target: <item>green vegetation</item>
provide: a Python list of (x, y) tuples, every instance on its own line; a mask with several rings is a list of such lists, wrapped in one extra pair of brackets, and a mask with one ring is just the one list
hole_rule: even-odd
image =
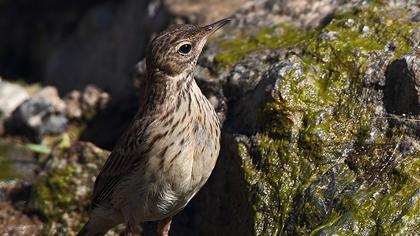
[(33, 151), (33, 152), (47, 155), (51, 153), (51, 149), (47, 146), (41, 144), (37, 144), (27, 143), (28, 144), (24, 144), (23, 147), (28, 149), (29, 150)]
[(14, 178), (14, 172), (15, 172), (14, 168), (12, 164), (8, 159), (7, 161), (7, 155), (12, 147), (4, 145), (0, 145), (0, 180), (5, 180), (9, 179)]
[(26, 158), (30, 159), (34, 153), (28, 151), (24, 146), (17, 144), (11, 143), (7, 142), (0, 142), (0, 181), (5, 180), (10, 180), (22, 178), (25, 178), (25, 170), (21, 171), (15, 166), (19, 161), (26, 160)]
[[(408, 52), (412, 48), (409, 42), (410, 34), (415, 27), (420, 27), (420, 24), (415, 24), (408, 21), (405, 10), (401, 9), (383, 9), (377, 4), (373, 4), (368, 10), (355, 8), (350, 11), (340, 13), (335, 16), (334, 20), (323, 29), (319, 30), (302, 30), (287, 24), (281, 24), (271, 28), (263, 29), (255, 35), (250, 35), (245, 32), (238, 34), (235, 38), (221, 41), (218, 46), (223, 50), (215, 57), (216, 63), (224, 65), (232, 65), (251, 52), (267, 49), (287, 48), (295, 46), (306, 47), (318, 37), (323, 33), (330, 32), (337, 36), (336, 40), (329, 41), (330, 47), (323, 50), (330, 50), (334, 48), (340, 49), (337, 53), (344, 55), (354, 55), (351, 51), (360, 49), (365, 51), (382, 50), (387, 46), (395, 47), (394, 59)], [(326, 51), (311, 50), (309, 53), (314, 53), (320, 57), (319, 53), (326, 53)], [(326, 61), (334, 58), (322, 58)]]
[[(373, 58), (380, 58), (389, 61), (412, 50), (409, 39), (411, 33), (416, 25), (408, 21), (403, 10), (378, 8), (374, 5), (367, 9), (355, 9), (337, 14), (327, 26), (315, 33), (291, 29), (290, 34), (285, 31), (278, 35), (274, 29), (261, 31), (257, 36), (249, 38), (242, 36), (229, 44), (225, 43), (220, 46), (229, 45), (229, 49), (217, 56), (216, 61), (220, 63), (231, 64), (239, 60), (247, 53), (268, 48), (282, 48), (298, 43), (307, 49), (282, 77), (277, 89), (276, 99), (267, 103), (260, 117), (264, 130), (249, 147), (239, 143), (238, 147), (243, 163), (243, 167), (251, 194), (250, 201), (255, 212), (255, 234), (260, 235), (306, 235), (333, 234), (345, 235), (398, 234), (414, 234), (419, 231), (420, 224), (418, 194), (420, 187), (419, 179), (420, 153), (413, 153), (409, 156), (401, 157), (398, 147), (405, 134), (397, 128), (389, 129), (380, 117), (373, 113), (375, 105), (369, 98), (363, 80), (368, 68), (381, 68)], [(261, 35), (275, 34), (271, 37)], [(290, 40), (281, 41), (283, 37)]]
[(72, 234), (80, 229), (82, 223), (86, 222), (91, 192), (93, 185), (93, 177), (97, 175), (101, 166), (108, 156), (109, 152), (98, 148), (91, 144), (87, 143), (74, 144), (71, 148), (68, 135), (65, 134), (61, 136), (60, 142), (56, 142), (56, 147), (53, 151), (51, 158), (48, 162), (49, 170), (43, 173), (36, 181), (32, 188), (31, 207), (41, 215), (46, 224), (44, 230), (44, 235), (65, 235)]
[(229, 65), (233, 64), (248, 54), (252, 52), (267, 49), (284, 48), (292, 46), (303, 42), (311, 37), (313, 33), (300, 30), (290, 25), (285, 24), (281, 24), (274, 27), (261, 30), (261, 31), (254, 36), (250, 36), (245, 33), (238, 35), (232, 40), (227, 40), (220, 42), (221, 53), (217, 54), (215, 58), (216, 63), (224, 65)]
[(63, 168), (58, 168), (51, 171), (48, 176), (45, 176), (38, 179), (34, 186), (33, 199), (33, 206), (49, 221), (56, 221), (62, 219), (63, 215), (62, 209), (68, 209), (73, 208), (78, 205), (74, 195), (74, 189), (72, 184), (72, 180), (75, 176), (75, 169), (70, 166)]

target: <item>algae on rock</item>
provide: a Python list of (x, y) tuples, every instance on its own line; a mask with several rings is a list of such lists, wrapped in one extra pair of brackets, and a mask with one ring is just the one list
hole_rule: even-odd
[[(403, 127), (390, 127), (382, 103), (383, 91), (375, 85), (383, 83), (385, 67), (393, 60), (413, 50), (410, 39), (412, 32), (420, 24), (411, 22), (403, 9), (395, 9), (373, 4), (368, 7), (351, 9), (337, 14), (331, 22), (317, 32), (310, 32), (308, 37), (295, 37), (300, 46), (306, 48), (297, 57), (270, 67), (268, 75), (276, 75), (271, 97), (261, 110), (259, 134), (252, 135), (249, 143), (237, 143), (246, 180), (251, 194), (249, 198), (255, 212), (254, 233), (258, 235), (287, 235), (302, 234), (306, 235), (355, 234), (361, 235), (376, 234), (414, 234), (418, 232), (420, 223), (418, 170), (420, 162), (420, 149), (415, 147), (419, 142), (405, 133)], [(251, 48), (235, 47), (216, 58), (220, 62), (230, 64), (242, 58), (243, 49), (247, 53), (261, 49), (282, 47), (290, 44), (259, 44), (258, 36), (240, 43)], [(403, 146), (414, 147), (408, 152)], [(282, 38), (275, 36), (275, 41)]]

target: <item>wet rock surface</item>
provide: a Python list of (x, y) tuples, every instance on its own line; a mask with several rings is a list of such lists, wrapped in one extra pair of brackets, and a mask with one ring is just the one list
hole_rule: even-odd
[[(196, 72), (196, 80), (224, 122), (221, 155), (210, 180), (185, 209), (174, 218), (171, 232), (175, 235), (331, 235), (335, 234), (380, 235), (416, 235), (420, 224), (418, 167), (420, 159), (420, 92), (418, 24), (418, 7), (411, 1), (310, 1), (249, 1), (236, 11), (232, 25), (211, 39), (200, 60)], [(69, 121), (66, 133), (49, 137), (43, 136), (40, 145), (17, 145), (35, 167), (25, 174), (27, 179), (17, 176), (0, 174), (0, 203), (5, 206), (0, 213), (0, 221), (14, 230), (17, 223), (4, 219), (2, 215), (16, 215), (17, 221), (38, 233), (41, 228), (43, 234), (73, 235), (86, 219), (94, 178), (109, 153), (80, 139), (93, 140), (100, 146), (110, 148), (129, 123), (139, 104), (145, 72), (144, 63), (139, 63), (134, 81), (124, 81), (130, 95), (118, 100), (97, 87), (85, 87), (62, 96), (65, 106), (59, 96), (48, 103)], [(178, 12), (189, 2), (167, 8), (175, 21), (206, 21), (206, 17), (189, 13), (185, 16)], [(18, 167), (19, 159), (3, 154), (8, 141), (0, 149), (0, 167)], [(144, 227), (144, 235), (155, 235), (155, 223), (146, 223)], [(150, 1), (148, 11), (157, 13), (160, 6)], [(128, 0), (114, 12), (126, 11), (132, 2)], [(190, 3), (200, 9), (202, 2)], [(95, 7), (90, 14), (96, 15), (99, 8)], [(164, 6), (178, 1), (164, 1)], [(243, 3), (235, 0), (232, 5)]]

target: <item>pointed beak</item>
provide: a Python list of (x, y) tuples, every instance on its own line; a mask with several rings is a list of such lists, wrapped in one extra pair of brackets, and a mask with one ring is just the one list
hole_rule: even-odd
[(226, 18), (221, 20), (220, 20), (216, 22), (203, 27), (202, 28), (204, 31), (204, 33), (207, 37), (211, 35), (219, 29), (221, 28), (232, 20), (232, 18)]

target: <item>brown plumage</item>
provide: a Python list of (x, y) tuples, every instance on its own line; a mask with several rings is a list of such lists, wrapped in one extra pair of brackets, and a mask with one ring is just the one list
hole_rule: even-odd
[(147, 77), (143, 102), (130, 127), (119, 141), (106, 162), (96, 180), (92, 198), (92, 208), (89, 221), (78, 235), (102, 235), (117, 224), (126, 223), (126, 231), (135, 234), (138, 224), (145, 221), (160, 221), (158, 231), (159, 235), (168, 235), (172, 216), (181, 211), (208, 179), (214, 167), (219, 153), (220, 125), (213, 107), (200, 90), (193, 77), (193, 71), (199, 56), (208, 36), (227, 23), (230, 19), (224, 19), (208, 26), (200, 27), (192, 25), (176, 25), (159, 34), (149, 45), (146, 57)]

